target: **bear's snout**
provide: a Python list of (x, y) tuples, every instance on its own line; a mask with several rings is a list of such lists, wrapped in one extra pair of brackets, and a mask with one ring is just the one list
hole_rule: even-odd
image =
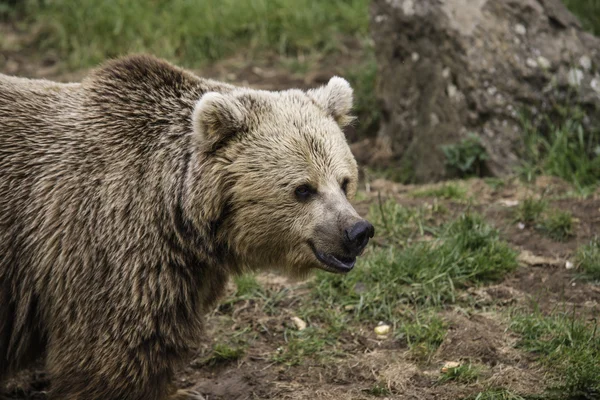
[(370, 238), (374, 237), (374, 228), (372, 224), (365, 220), (361, 220), (344, 230), (344, 244), (351, 254), (356, 255), (360, 254), (368, 244)]

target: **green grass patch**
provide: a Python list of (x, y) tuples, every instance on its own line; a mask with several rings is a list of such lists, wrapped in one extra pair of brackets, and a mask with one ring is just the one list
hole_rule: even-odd
[(244, 298), (253, 297), (259, 295), (263, 292), (262, 286), (260, 284), (257, 280), (255, 275), (249, 273), (234, 277), (234, 282), (236, 286), (236, 291), (235, 296), (239, 298)]
[(600, 35), (600, 2), (597, 0), (563, 0), (563, 2), (569, 9), (572, 12), (579, 18), (585, 28), (596, 35)]
[(219, 364), (223, 364), (239, 360), (243, 357), (245, 353), (245, 349), (243, 347), (233, 346), (223, 343), (217, 343), (213, 348), (211, 354), (207, 357), (195, 363), (195, 366), (214, 366)]
[(588, 278), (594, 280), (600, 280), (600, 237), (596, 237), (590, 241), (590, 243), (579, 247), (576, 254), (576, 264), (581, 272)]
[(384, 397), (388, 396), (392, 394), (388, 387), (381, 383), (377, 383), (370, 388), (363, 390), (363, 392), (372, 396), (377, 397)]
[(565, 241), (574, 236), (574, 223), (572, 213), (567, 211), (554, 210), (547, 213), (547, 215), (537, 227), (538, 230), (555, 241)]
[(519, 171), (520, 175), (527, 181), (531, 181), (541, 174), (557, 176), (573, 184), (581, 193), (587, 193), (594, 189), (600, 180), (600, 132), (596, 130), (585, 130), (582, 122), (585, 118), (585, 114), (576, 108), (570, 107), (557, 108), (556, 123), (549, 116), (536, 124), (527, 117), (523, 118), (524, 136), (523, 164)]
[(284, 336), (286, 343), (284, 347), (278, 348), (276, 353), (272, 357), (273, 361), (290, 366), (301, 365), (307, 360), (315, 358), (322, 362), (322, 361), (342, 354), (336, 349), (337, 341), (337, 336), (331, 331), (326, 328), (312, 327), (312, 326), (300, 331), (293, 329), (286, 329)]
[(411, 208), (405, 207), (392, 200), (383, 201), (379, 198), (379, 202), (371, 205), (369, 212), (369, 218), (375, 227), (378, 237), (390, 238), (403, 243), (417, 236), (421, 236), (427, 232), (432, 230), (427, 224), (427, 218), (426, 211), (419, 208)]
[(411, 193), (411, 196), (418, 198), (421, 197), (432, 197), (444, 199), (449, 200), (463, 200), (466, 198), (467, 190), (462, 186), (456, 183), (448, 183), (438, 187), (420, 190)]
[(450, 368), (443, 372), (438, 380), (438, 383), (442, 383), (453, 382), (464, 384), (468, 384), (476, 382), (479, 378), (481, 374), (481, 367), (474, 365), (470, 363), (466, 363), (460, 365), (456, 367)]
[(400, 322), (399, 310), (407, 303), (435, 306), (455, 301), (456, 289), (498, 280), (517, 267), (515, 252), (498, 237), (498, 232), (487, 224), (477, 215), (467, 214), (441, 228), (440, 235), (436, 240), (415, 243), (402, 250), (396, 247), (373, 249), (353, 272), (347, 276), (340, 276), (320, 273), (313, 289), (313, 295), (324, 309), (351, 306), (353, 315), (357, 320)]
[(483, 146), (479, 137), (473, 133), (469, 133), (469, 135), (458, 143), (442, 146), (441, 148), (446, 158), (446, 166), (450, 174), (461, 178), (465, 178), (475, 176), (483, 176), (485, 171), (485, 162), (488, 158), (487, 152)]
[(259, 51), (265, 50), (288, 56), (295, 56), (317, 52), (326, 53), (343, 47), (342, 39), (348, 35), (366, 39), (368, 31), (368, 0), (347, 0), (338, 2), (305, 0), (208, 0), (200, 1), (178, 0), (155, 0), (150, 3), (144, 0), (121, 0), (107, 1), (85, 0), (56, 0), (52, 1), (25, 1), (26, 15), (30, 21), (43, 27), (39, 45), (43, 48), (57, 50), (73, 69), (93, 65), (107, 58), (131, 52), (148, 52), (190, 66), (196, 66), (204, 62), (216, 60), (240, 50), (248, 57)]
[(504, 179), (495, 177), (487, 177), (489, 178), (484, 178), (484, 182), (493, 190), (496, 191), (501, 189), (505, 187), (506, 186), (506, 182)]
[(368, 137), (372, 137), (377, 133), (381, 117), (381, 108), (376, 93), (376, 89), (378, 69), (375, 57), (371, 48), (365, 49), (364, 61), (359, 65), (352, 68), (347, 72), (346, 77), (353, 87), (355, 100), (353, 111), (358, 120), (354, 123), (355, 131), (347, 135), (349, 141), (354, 142)]
[(399, 324), (396, 335), (396, 338), (407, 345), (411, 351), (413, 355), (420, 359), (429, 359), (442, 343), (447, 333), (447, 324), (432, 310), (416, 312), (408, 316)]
[(519, 347), (539, 355), (541, 362), (554, 374), (559, 382), (550, 392), (547, 398), (554, 399), (572, 400), (579, 399), (596, 399), (600, 397), (600, 336), (597, 320), (587, 321), (574, 313), (558, 312), (548, 317), (538, 312), (515, 314), (510, 328), (522, 336), (518, 344)]
[(546, 210), (548, 206), (548, 202), (543, 199), (537, 199), (532, 197), (528, 197), (521, 201), (517, 207), (514, 211), (514, 220), (525, 223), (535, 223), (539, 222), (543, 214)]

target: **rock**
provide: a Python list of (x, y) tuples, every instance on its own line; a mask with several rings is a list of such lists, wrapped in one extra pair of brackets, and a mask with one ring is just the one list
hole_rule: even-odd
[(374, 332), (379, 336), (383, 336), (388, 335), (391, 329), (391, 326), (382, 322), (381, 322), (374, 328)]
[(523, 264), (531, 266), (545, 266), (543, 265), (552, 266), (557, 266), (561, 265), (561, 261), (559, 259), (540, 256), (537, 256), (529, 251), (525, 250), (520, 253), (518, 257), (518, 261)]
[(294, 324), (299, 331), (303, 331), (307, 326), (306, 322), (301, 319), (298, 317), (295, 316), (291, 318)]
[[(378, 94), (383, 114), (380, 131), (371, 143), (373, 157), (370, 161), (377, 164), (396, 166), (415, 182), (437, 180), (449, 177), (441, 146), (458, 143), (471, 132), (477, 134), (488, 154), (485, 172), (498, 176), (510, 174), (519, 162), (522, 130), (520, 109), (536, 110), (535, 115), (541, 117), (552, 112), (555, 104), (564, 104), (567, 98), (589, 112), (600, 106), (600, 39), (582, 30), (578, 21), (559, 0), (373, 0), (371, 7), (372, 22), (371, 29), (379, 70)], [(572, 100), (572, 86), (576, 87), (577, 95)]]
[(445, 362), (441, 369), (442, 374), (443, 373), (447, 373), (451, 371), (449, 370), (455, 369), (461, 366), (462, 365), (458, 362), (452, 361), (448, 361), (446, 362)]

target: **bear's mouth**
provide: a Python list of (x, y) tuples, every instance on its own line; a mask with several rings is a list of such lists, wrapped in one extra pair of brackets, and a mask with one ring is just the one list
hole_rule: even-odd
[(329, 253), (325, 253), (318, 251), (312, 242), (308, 242), (311, 248), (317, 259), (321, 262), (320, 269), (330, 272), (337, 273), (346, 273), (352, 270), (356, 262), (356, 257), (348, 257), (336, 255)]

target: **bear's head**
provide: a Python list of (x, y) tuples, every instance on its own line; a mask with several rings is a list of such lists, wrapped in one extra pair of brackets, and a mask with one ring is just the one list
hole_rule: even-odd
[(217, 239), (224, 243), (238, 265), (253, 269), (283, 267), (292, 275), (303, 275), (313, 268), (342, 273), (350, 271), (374, 233), (373, 226), (358, 215), (350, 203), (357, 189), (357, 166), (341, 128), (351, 122), (352, 89), (346, 80), (334, 76), (326, 86), (307, 91), (291, 90), (278, 92), (238, 89), (225, 93), (210, 92), (203, 95), (196, 105), (193, 114), (193, 127), (199, 152), (204, 155), (205, 178), (211, 180), (213, 186), (205, 189), (217, 191), (223, 196), (193, 206), (202, 211), (196, 221), (218, 220)]

